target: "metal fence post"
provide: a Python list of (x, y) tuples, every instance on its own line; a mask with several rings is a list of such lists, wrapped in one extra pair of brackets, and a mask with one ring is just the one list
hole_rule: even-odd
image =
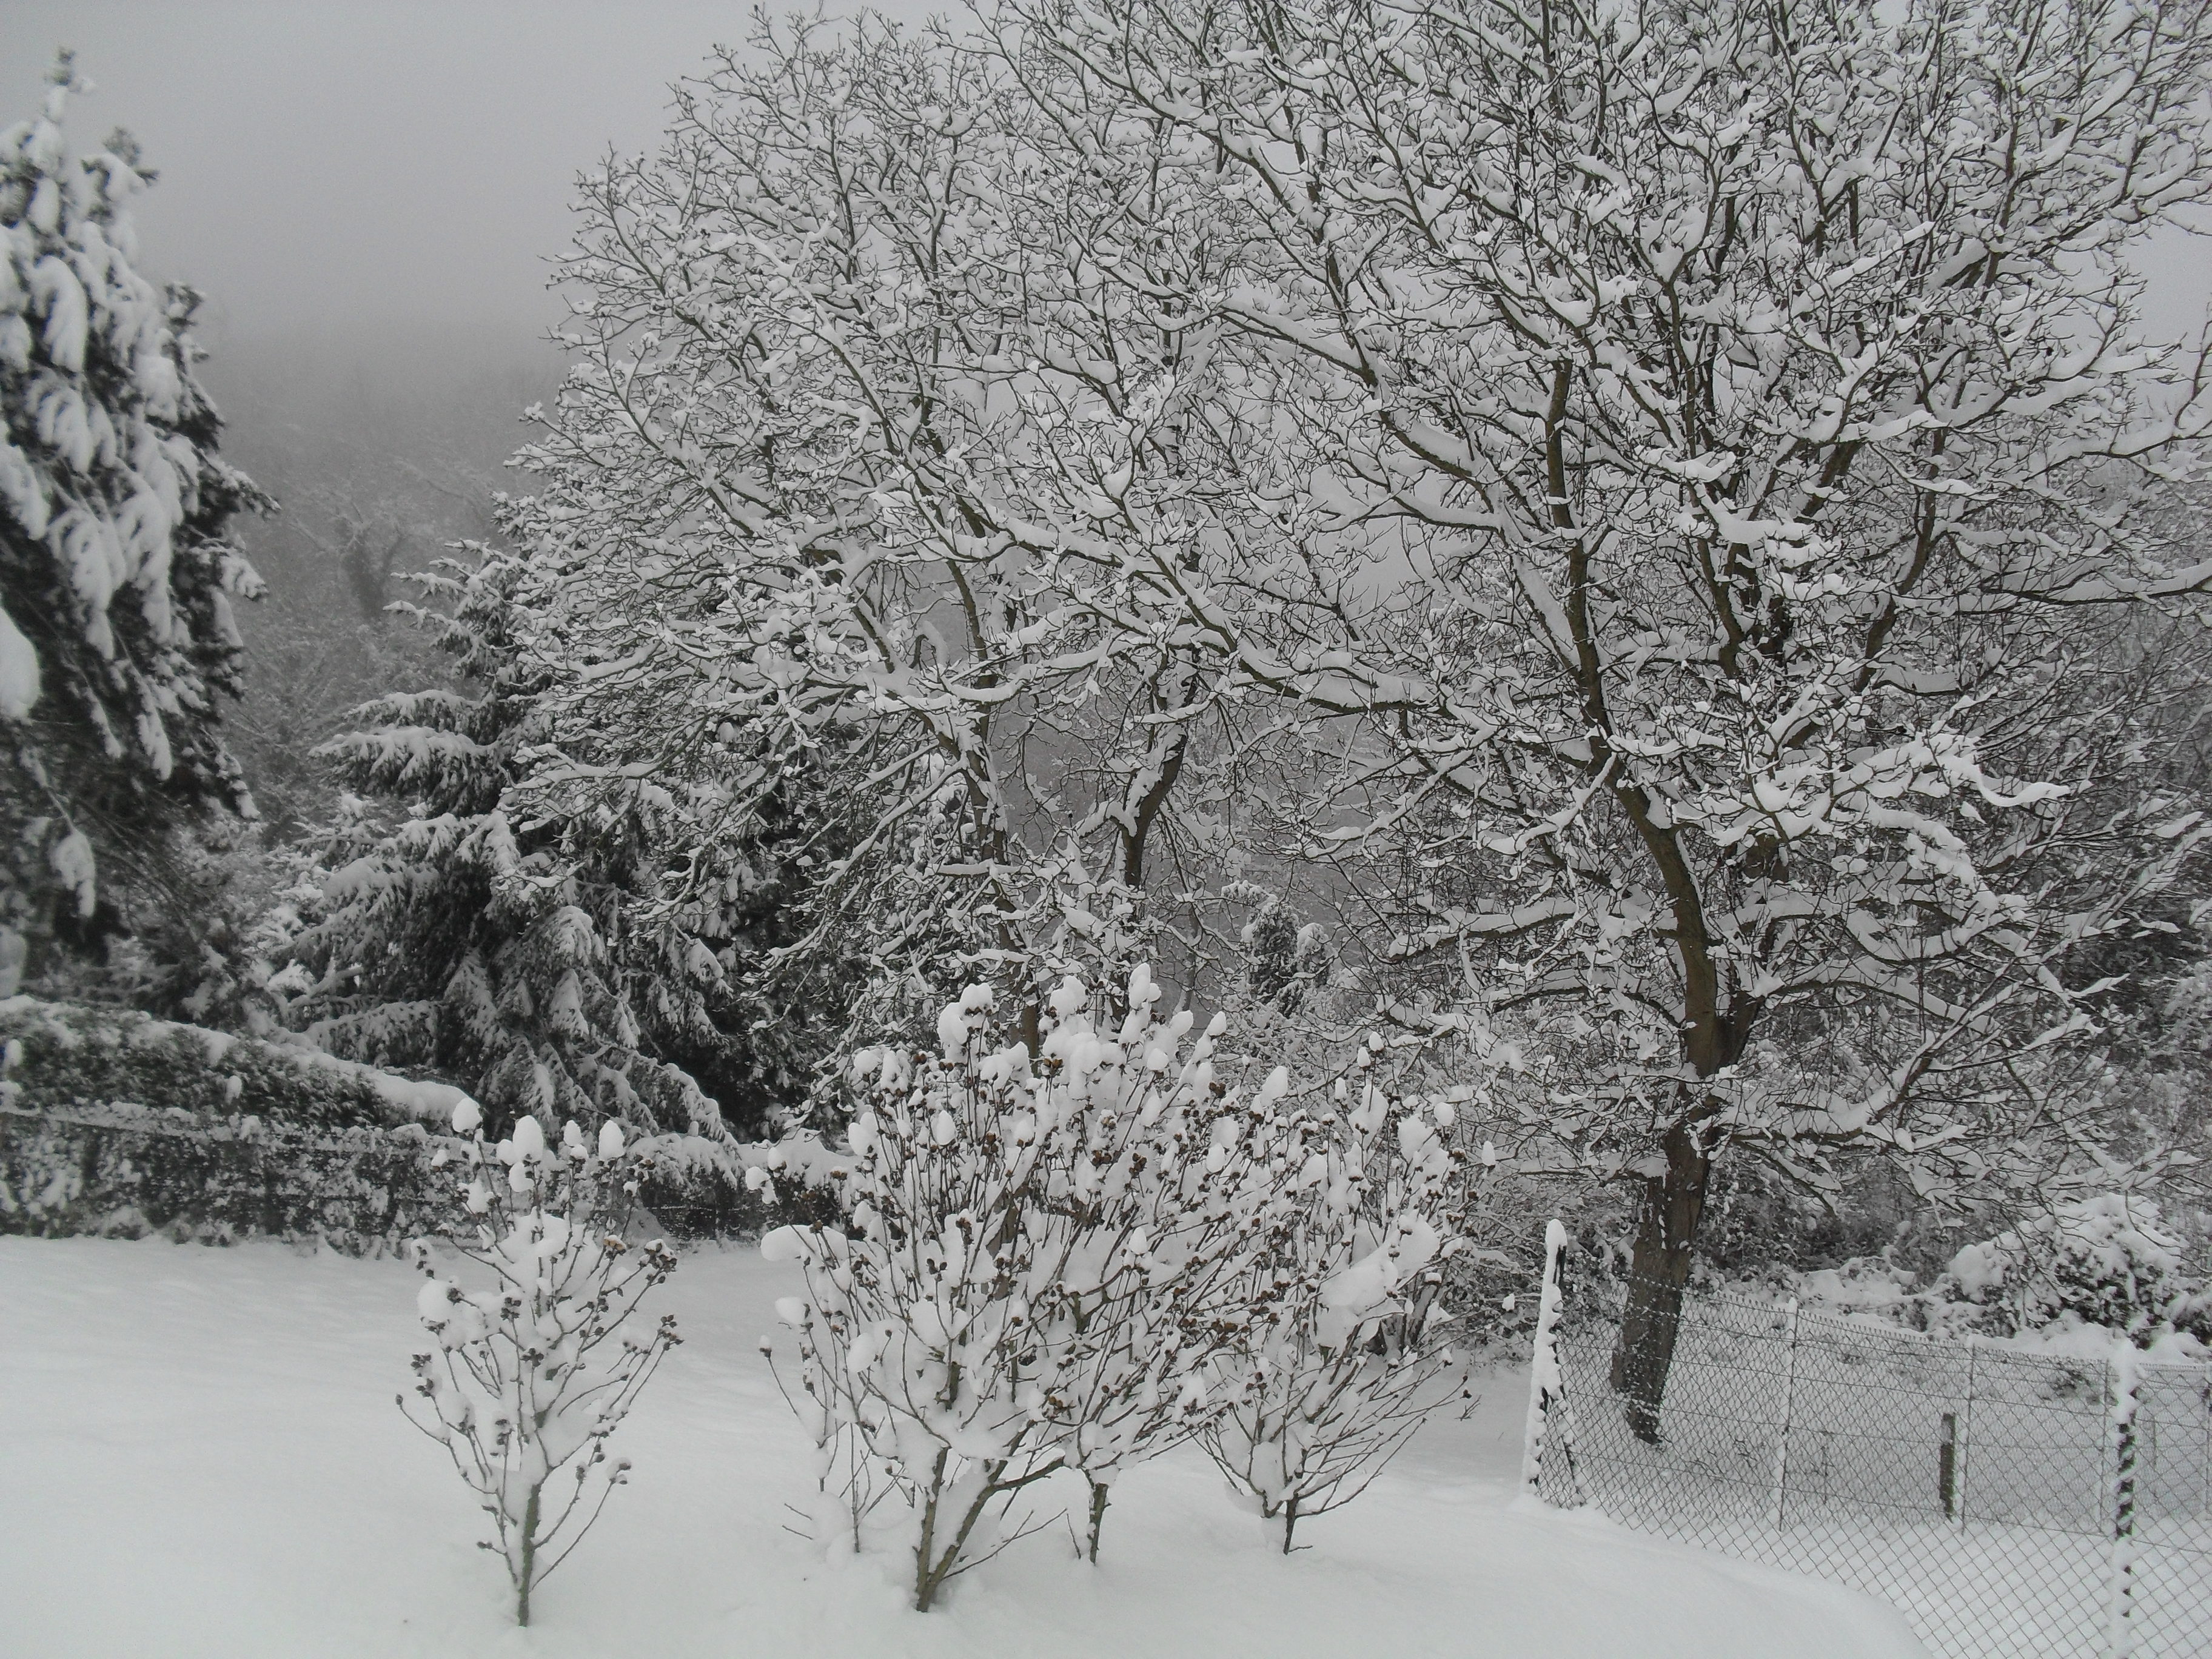
[(2212, 1516), (2212, 1379), (2200, 1382), (2199, 1397), (2205, 1408), (2203, 1415), (2203, 1461), (2200, 1474), (2200, 1491), (2197, 1516), (2202, 1521)]
[(1782, 1528), (1784, 1520), (1789, 1437), (1793, 1413), (1797, 1364), (1798, 1301), (1794, 1297), (1788, 1302), (1785, 1320), (1786, 1358), (1784, 1401), (1777, 1437), (1773, 1472), (1771, 1522), (1775, 1529)]
[(1545, 1242), (1545, 1260), (1533, 1346), (1528, 1406), (1525, 1420), (1522, 1482), (1524, 1491), (1540, 1496), (1543, 1451), (1550, 1413), (1562, 1395), (1561, 1372), (1558, 1358), (1556, 1330), (1561, 1308), (1560, 1261), (1568, 1239), (1563, 1222), (1553, 1218), (1547, 1225)]
[(2127, 1659), (2134, 1651), (2133, 1601), (2135, 1553), (2136, 1470), (2137, 1449), (2136, 1419), (2140, 1389), (2135, 1349), (2123, 1339), (2116, 1344), (2107, 1361), (2112, 1435), (2111, 1548), (2108, 1561), (2108, 1620), (2106, 1649), (2110, 1659)]
[(1957, 1413), (1948, 1412), (1941, 1414), (1939, 1421), (1938, 1462), (1937, 1484), (1940, 1506), (1946, 1522), (1954, 1521), (1956, 1512), (1956, 1491)]
[(1976, 1395), (1978, 1348), (1974, 1333), (1969, 1331), (1966, 1337), (1966, 1375), (1962, 1408), (1959, 1416), (1953, 1490), (1955, 1510), (1949, 1516), (1956, 1528), (1963, 1533), (1966, 1525), (1967, 1501), (1967, 1480), (1971, 1455), (1973, 1414)]

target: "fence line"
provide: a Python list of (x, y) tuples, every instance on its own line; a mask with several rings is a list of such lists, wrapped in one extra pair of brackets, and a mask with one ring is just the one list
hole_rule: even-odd
[(1639, 1439), (1610, 1382), (1623, 1286), (1577, 1275), (1563, 1227), (1548, 1228), (1524, 1456), (1523, 1484), (1553, 1504), (1595, 1506), (1618, 1522), (1723, 1552), (1846, 1583), (1893, 1601), (1942, 1659), (2008, 1659), (2031, 1655), (2175, 1656), (2212, 1655), (2212, 1365), (2153, 1363), (2130, 1348), (2074, 1356), (1905, 1331), (1814, 1309), (1723, 1295), (1686, 1298), (1654, 1438)]

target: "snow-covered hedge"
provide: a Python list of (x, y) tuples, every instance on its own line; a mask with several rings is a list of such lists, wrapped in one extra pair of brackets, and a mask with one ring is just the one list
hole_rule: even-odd
[(225, 1117), (243, 1115), (270, 1122), (320, 1128), (382, 1127), (448, 1119), (463, 1091), (448, 1085), (407, 1079), (346, 1061), (302, 1046), (257, 1040), (159, 1019), (131, 1010), (52, 1002), (19, 995), (0, 1001), (0, 1039), (21, 1045), (9, 1074), (16, 1109), (44, 1112), (131, 1104)]
[(220, 1243), (254, 1233), (324, 1243), (350, 1255), (375, 1252), (428, 1226), (434, 1208), (420, 1183), (428, 1138), (420, 1127), (291, 1132), (246, 1118), (207, 1121), (187, 1111), (125, 1105), (88, 1108), (64, 1117), (0, 1111), (0, 1234), (140, 1237), (157, 1233)]
[[(464, 1093), (449, 1085), (402, 1078), (298, 1046), (247, 1039), (120, 1010), (15, 999), (0, 1001), (0, 1037), (10, 1056), (0, 1112), (0, 1233), (168, 1235), (223, 1242), (253, 1232), (319, 1241), (350, 1252), (382, 1250), (435, 1227), (446, 1196), (430, 1171), (441, 1138), (424, 1126), (447, 1122)], [(830, 1181), (834, 1156), (815, 1138), (753, 1146), (682, 1134), (644, 1138), (635, 1146), (639, 1200), (670, 1237), (684, 1239), (746, 1234), (813, 1213), (813, 1191)], [(773, 1175), (775, 1184), (749, 1191), (745, 1174), (755, 1167)]]

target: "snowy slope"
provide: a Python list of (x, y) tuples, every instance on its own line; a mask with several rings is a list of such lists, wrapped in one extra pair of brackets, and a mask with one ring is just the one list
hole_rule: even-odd
[(477, 1516), (439, 1451), (406, 1425), (392, 1402), (416, 1338), (413, 1278), (403, 1267), (253, 1244), (224, 1251), (150, 1242), (0, 1240), (0, 1651), (45, 1658), (444, 1659), (523, 1653), (558, 1659), (955, 1656), (1460, 1655), (1462, 1658), (1884, 1659), (1921, 1651), (1893, 1613), (1851, 1593), (1521, 1504), (1512, 1498), (1522, 1384), (1501, 1375), (1473, 1421), (1432, 1424), (1386, 1480), (1350, 1510), (1300, 1528), (1314, 1547), (1285, 1562), (1229, 1504), (1203, 1460), (1177, 1455), (1134, 1472), (1118, 1490), (1099, 1570), (1071, 1560), (1065, 1538), (1035, 1537), (959, 1583), (948, 1606), (925, 1617), (905, 1610), (892, 1566), (873, 1561), (836, 1565), (780, 1525), (807, 1489), (804, 1449), (755, 1348), (786, 1278), (746, 1249), (690, 1255), (666, 1292), (687, 1335), (615, 1443), (637, 1467), (595, 1534), (541, 1594), (532, 1630), (509, 1626), (498, 1562), (471, 1547)]

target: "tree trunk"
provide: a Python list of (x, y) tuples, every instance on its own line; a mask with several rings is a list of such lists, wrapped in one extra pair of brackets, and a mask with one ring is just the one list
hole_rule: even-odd
[(530, 1623), (532, 1590), (536, 1575), (537, 1533), (540, 1516), (541, 1486), (530, 1489), (522, 1529), (520, 1559), (517, 1577), (518, 1590), (517, 1624), (526, 1628)]
[(949, 1490), (944, 1478), (950, 1463), (950, 1454), (941, 1449), (938, 1454), (933, 1486), (924, 1510), (921, 1538), (916, 1548), (916, 1590), (915, 1606), (916, 1612), (929, 1612), (944, 1584), (957, 1570), (962, 1552), (992, 1498), (1024, 1482), (1002, 1486), (1000, 1478), (1007, 1466), (1005, 1461), (985, 1463), (985, 1478), (970, 1499), (950, 1541), (941, 1543), (940, 1524), (948, 1516), (939, 1505)]
[(1103, 1518), (1109, 1502), (1109, 1487), (1095, 1480), (1090, 1482), (1090, 1503), (1086, 1558), (1094, 1566), (1097, 1561)]
[(1619, 1339), (1611, 1367), (1611, 1387), (1623, 1398), (1628, 1426), (1641, 1440), (1657, 1443), (1661, 1407), (1678, 1336), (1683, 1295), (1692, 1264), (1693, 1245), (1706, 1198), (1711, 1161), (1693, 1125), (1677, 1124), (1662, 1143), (1666, 1162), (1665, 1173), (1648, 1178), (1632, 1253), (1629, 1286)]

